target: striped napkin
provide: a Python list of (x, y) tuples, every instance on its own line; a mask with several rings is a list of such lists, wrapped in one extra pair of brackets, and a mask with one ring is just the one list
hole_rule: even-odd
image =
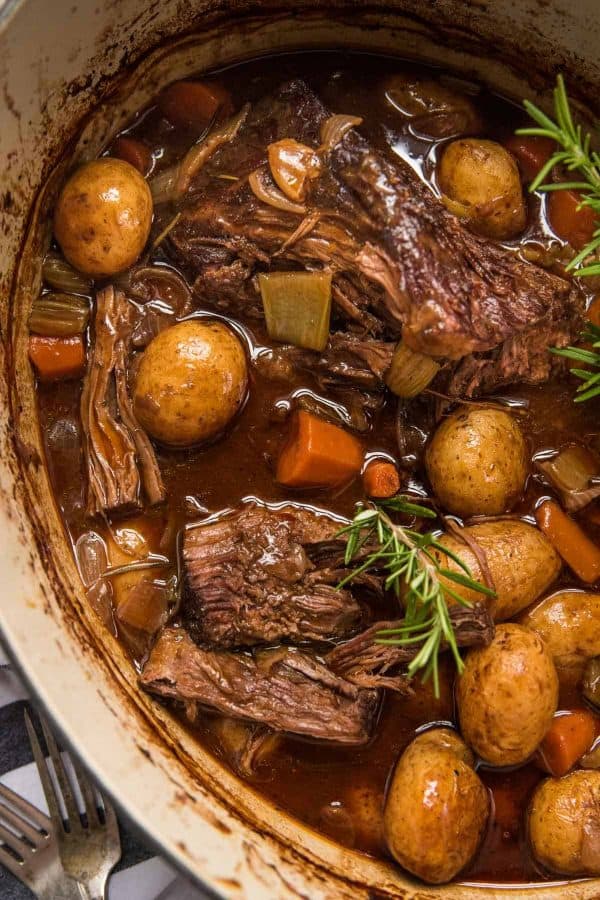
[[(0, 645), (0, 781), (47, 813), (47, 807), (25, 730), (23, 712), (27, 699), (27, 693), (17, 676), (11, 669)], [(208, 895), (194, 887), (168, 864), (141, 843), (126, 822), (120, 821), (123, 855), (109, 882), (108, 900), (200, 900), (208, 900)], [(32, 893), (0, 865), (0, 900), (30, 900)]]

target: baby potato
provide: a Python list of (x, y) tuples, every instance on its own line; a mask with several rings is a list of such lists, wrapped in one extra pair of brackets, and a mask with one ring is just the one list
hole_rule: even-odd
[(153, 212), (152, 197), (147, 183), (138, 170), (123, 160), (106, 157), (86, 163), (76, 170), (63, 187), (56, 206), (54, 221), (54, 233), (66, 259), (78, 270), (94, 277), (108, 277), (129, 268), (139, 257), (149, 236)]
[[(539, 529), (522, 521), (516, 520), (490, 521), (465, 528), (465, 536), (473, 540), (483, 550), (496, 590), (496, 599), (487, 598), (473, 590), (448, 582), (449, 586), (470, 602), (480, 601), (489, 606), (495, 621), (500, 622), (510, 619), (529, 606), (553, 583), (561, 570), (561, 560), (551, 544)], [(439, 541), (464, 562), (476, 580), (484, 582), (479, 562), (470, 547), (451, 534), (443, 534)], [(436, 555), (442, 562), (443, 567), (454, 572), (462, 571), (454, 560), (436, 550)]]
[(433, 729), (417, 736), (405, 750), (397, 763), (387, 794), (384, 812), (384, 833), (387, 845), (394, 858), (407, 870), (428, 883), (437, 884), (449, 881), (467, 865), (478, 849), (487, 823), (490, 809), (489, 795), (470, 764), (469, 752), (460, 738), (449, 729)]
[(494, 141), (471, 138), (463, 138), (454, 141), (447, 146), (441, 158), (438, 168), (438, 182), (448, 209), (467, 222), (471, 229), (484, 236), (500, 240), (513, 238), (525, 228), (527, 214), (518, 167), (512, 155), (500, 144)]
[(579, 770), (560, 778), (548, 778), (535, 789), (528, 811), (527, 820), (529, 840), (533, 855), (538, 862), (550, 871), (571, 876), (600, 876), (600, 770)]
[(523, 492), (528, 472), (528, 451), (522, 432), (514, 417), (504, 410), (492, 407), (471, 406), (460, 408), (443, 420), (435, 432), (426, 450), (426, 470), (434, 492), (440, 502), (448, 511), (461, 516), (484, 515), (497, 515), (510, 511)]
[(162, 443), (176, 447), (188, 447), (214, 438), (220, 434), (240, 408), (246, 394), (248, 377), (246, 356), (240, 340), (222, 323), (187, 320), (164, 330), (153, 339), (142, 354), (134, 389), (134, 409), (140, 425), (153, 437)]
[(520, 623), (536, 632), (544, 641), (556, 665), (562, 668), (579, 667), (589, 659), (600, 655), (600, 595), (578, 590), (566, 590), (554, 594), (544, 599), (532, 609), (523, 614), (520, 619)]
[(541, 742), (549, 728), (558, 703), (558, 677), (551, 657), (542, 640), (532, 632), (518, 624), (502, 624), (497, 627), (495, 636), (489, 646), (470, 651), (467, 657), (463, 674), (458, 680), (457, 703), (462, 734), (466, 742), (484, 761), (496, 766), (516, 765), (526, 761)]

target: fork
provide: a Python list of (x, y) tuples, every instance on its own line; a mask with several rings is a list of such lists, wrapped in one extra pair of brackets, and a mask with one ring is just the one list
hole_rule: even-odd
[(57, 839), (51, 820), (44, 814), (3, 784), (0, 784), (0, 863), (33, 891), (39, 900), (85, 900), (78, 884), (66, 874), (60, 859)]
[[(38, 770), (57, 837), (60, 856), (65, 871), (84, 888), (83, 897), (93, 900), (105, 900), (108, 876), (121, 857), (121, 845), (117, 820), (114, 810), (106, 798), (100, 794), (102, 809), (98, 803), (95, 789), (81, 769), (67, 754), (73, 774), (73, 784), (70, 779), (55, 739), (44, 719), (40, 715), (40, 721), (55, 778), (52, 778), (49, 762), (45, 757), (30, 717), (26, 709), (25, 722), (35, 761)], [(79, 788), (85, 815), (81, 815), (74, 786)], [(62, 816), (61, 803), (66, 813), (66, 820)]]

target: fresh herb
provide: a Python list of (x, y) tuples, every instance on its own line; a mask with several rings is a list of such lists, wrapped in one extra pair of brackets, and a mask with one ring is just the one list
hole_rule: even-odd
[[(352, 522), (339, 533), (346, 537), (345, 563), (347, 567), (355, 560), (359, 564), (338, 584), (341, 588), (368, 570), (381, 570), (386, 573), (385, 588), (401, 596), (406, 613), (402, 625), (396, 628), (379, 632), (377, 643), (399, 646), (422, 644), (418, 653), (408, 666), (408, 673), (411, 677), (421, 670), (423, 681), (433, 678), (435, 695), (439, 697), (439, 654), (443, 643), (452, 651), (459, 674), (463, 666), (445, 598), (451, 598), (464, 607), (472, 605), (447, 583), (450, 582), (494, 598), (495, 592), (473, 579), (465, 563), (430, 532), (423, 533), (393, 521), (389, 514), (394, 513), (432, 519), (437, 514), (427, 507), (413, 503), (404, 495), (361, 506)], [(442, 567), (434, 553), (436, 549), (456, 563), (463, 572), (454, 572)]]
[[(600, 246), (600, 154), (591, 148), (592, 135), (588, 132), (584, 133), (580, 124), (575, 125), (573, 119), (563, 77), (558, 74), (557, 83), (553, 93), (555, 122), (529, 100), (524, 101), (525, 109), (538, 126), (519, 129), (516, 134), (550, 138), (558, 145), (556, 151), (544, 165), (530, 185), (529, 191), (577, 190), (582, 193), (581, 206), (590, 206), (599, 221), (592, 240), (566, 265), (566, 271), (573, 271), (578, 276), (600, 275), (600, 262), (593, 262), (587, 265), (582, 265)], [(545, 179), (557, 165), (580, 176), (579, 180), (563, 181), (546, 183)]]
[[(551, 353), (593, 367), (593, 369), (600, 370), (600, 328), (589, 322), (580, 337), (583, 341), (594, 349), (571, 346), (564, 348), (551, 348)], [(575, 402), (582, 402), (600, 395), (600, 371), (593, 372), (586, 369), (571, 368), (571, 373), (582, 380), (582, 384), (576, 390)]]

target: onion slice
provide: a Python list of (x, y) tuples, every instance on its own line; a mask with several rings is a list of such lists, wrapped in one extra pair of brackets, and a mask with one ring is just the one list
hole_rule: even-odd
[(325, 120), (321, 126), (320, 133), (321, 143), (320, 152), (327, 153), (340, 143), (346, 134), (353, 128), (361, 125), (364, 120), (360, 117), (347, 115), (345, 114), (337, 114), (331, 116)]
[(192, 146), (180, 164), (175, 185), (175, 196), (180, 196), (187, 191), (193, 178), (221, 146), (230, 142), (235, 138), (246, 119), (250, 110), (250, 104), (246, 103), (237, 115), (232, 118), (217, 130), (210, 132), (207, 137)]
[(268, 334), (272, 339), (307, 349), (323, 350), (328, 343), (331, 306), (331, 272), (274, 272), (258, 275)]
[(250, 110), (250, 104), (245, 104), (237, 115), (232, 118), (219, 128), (206, 134), (189, 149), (180, 163), (171, 166), (158, 174), (149, 181), (149, 185), (155, 205), (173, 201), (182, 196), (188, 189), (192, 180), (206, 163), (220, 147), (234, 139), (247, 117)]
[(284, 212), (302, 215), (306, 214), (306, 208), (303, 204), (296, 203), (287, 198), (275, 185), (268, 174), (264, 169), (257, 169), (248, 176), (248, 182), (251, 189), (254, 194), (260, 201)]
[(268, 145), (268, 157), (271, 174), (275, 182), (287, 197), (294, 201), (303, 202), (306, 198), (309, 182), (317, 178), (322, 170), (322, 163), (318, 154), (314, 149), (291, 138), (286, 138)]
[(564, 506), (570, 512), (576, 512), (582, 509), (595, 499), (600, 497), (600, 483), (593, 482), (600, 477), (600, 463), (591, 451), (581, 445), (573, 444), (564, 448), (556, 455), (550, 459), (539, 458), (535, 460), (536, 465), (549, 480), (560, 496)]

